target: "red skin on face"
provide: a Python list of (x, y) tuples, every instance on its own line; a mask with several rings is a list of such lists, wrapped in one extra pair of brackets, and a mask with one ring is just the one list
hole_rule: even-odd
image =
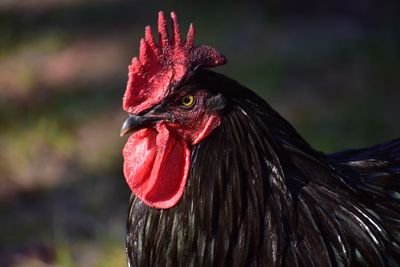
[[(155, 128), (146, 128), (133, 133), (128, 140), (123, 150), (125, 178), (133, 193), (146, 204), (151, 207), (165, 209), (173, 207), (183, 195), (190, 168), (190, 147), (198, 143), (210, 134), (220, 123), (220, 117), (215, 114), (209, 114), (203, 108), (186, 112), (179, 123), (169, 123), (162, 121), (157, 124)], [(140, 41), (140, 58), (133, 58), (132, 63), (129, 67), (129, 77), (125, 94), (123, 100), (123, 109), (129, 113), (137, 115), (145, 110), (150, 109), (161, 102), (166, 96), (171, 88), (188, 76), (190, 72), (199, 67), (212, 67), (225, 64), (226, 60), (216, 49), (206, 46), (194, 46), (194, 26), (190, 26), (185, 42), (182, 40), (176, 14), (171, 12), (172, 25), (171, 38), (168, 37), (165, 15), (160, 11), (158, 22), (159, 42), (156, 44), (149, 26), (145, 29), (145, 38)]]

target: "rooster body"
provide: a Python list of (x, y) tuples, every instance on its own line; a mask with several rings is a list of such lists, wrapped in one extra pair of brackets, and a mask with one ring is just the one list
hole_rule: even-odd
[[(314, 150), (296, 131), (291, 125), (258, 96), (238, 83), (222, 75), (206, 69), (201, 67), (191, 68), (181, 81), (177, 82), (161, 101), (149, 108), (133, 112), (123, 127), (123, 133), (148, 127), (157, 129), (134, 134), (135, 141), (129, 141), (124, 150), (125, 164), (125, 175), (133, 192), (128, 216), (126, 241), (129, 266), (400, 266), (400, 139), (365, 149), (345, 151), (329, 155)], [(183, 170), (175, 175), (173, 170), (168, 169), (164, 175), (163, 162), (159, 163), (159, 154), (174, 159), (166, 167), (177, 166)], [(154, 165), (134, 165), (138, 151), (145, 154), (145, 159), (151, 159)], [(178, 108), (170, 103), (182, 99), (184, 114), (177, 113)], [(160, 181), (165, 184), (154, 189), (154, 183), (149, 186), (146, 179)], [(185, 101), (189, 99), (194, 101), (188, 110)], [(136, 108), (146, 101), (134, 102)], [(198, 130), (197, 125), (209, 130), (204, 131)], [(175, 184), (175, 177), (184, 177)], [(183, 183), (184, 193), (180, 192)]]

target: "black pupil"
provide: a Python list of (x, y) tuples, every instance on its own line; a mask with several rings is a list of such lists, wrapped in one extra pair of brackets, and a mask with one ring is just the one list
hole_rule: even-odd
[(186, 98), (185, 96), (183, 100), (184, 104), (189, 104), (191, 101), (189, 96), (186, 96)]

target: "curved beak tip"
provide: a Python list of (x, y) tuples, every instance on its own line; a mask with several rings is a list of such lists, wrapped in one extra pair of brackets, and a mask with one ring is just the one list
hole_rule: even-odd
[(125, 135), (130, 132), (141, 129), (142, 128), (147, 127), (153, 123), (161, 119), (158, 117), (139, 116), (135, 115), (129, 115), (127, 119), (124, 121), (122, 126), (120, 130), (120, 135), (121, 137)]
[(120, 137), (122, 137), (127, 133), (125, 130), (124, 132), (122, 128), (121, 127), (120, 133)]
[(132, 120), (131, 117), (128, 117), (123, 123), (123, 124), (120, 130), (120, 137), (122, 137), (132, 130), (133, 126)]

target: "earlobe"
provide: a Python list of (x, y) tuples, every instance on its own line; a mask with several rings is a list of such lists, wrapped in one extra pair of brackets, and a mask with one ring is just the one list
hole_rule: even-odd
[(221, 121), (220, 117), (218, 115), (212, 114), (214, 115), (210, 115), (203, 128), (203, 129), (192, 142), (193, 145), (197, 144), (210, 134), (214, 129), (220, 125)]

